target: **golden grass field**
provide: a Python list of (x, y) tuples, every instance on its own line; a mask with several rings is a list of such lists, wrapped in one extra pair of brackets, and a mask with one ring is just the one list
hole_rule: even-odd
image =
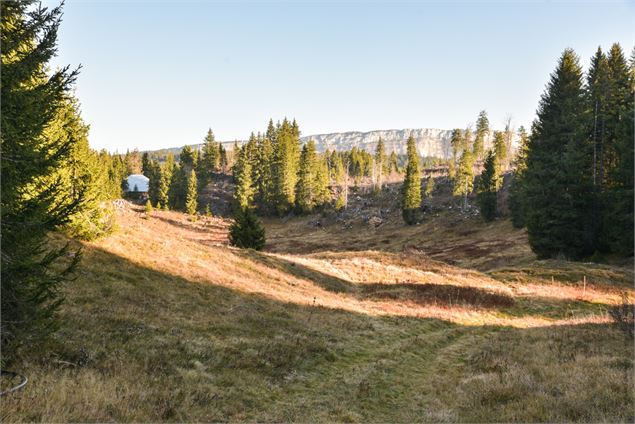
[(487, 224), (447, 212), (411, 228), (394, 219), (375, 229), (360, 222), (347, 229), (329, 220), (319, 227), (310, 224), (315, 217), (266, 220), (268, 240), (264, 253), (227, 247), (227, 219), (202, 217), (195, 221), (178, 212), (156, 211), (149, 216), (136, 207), (119, 211), (119, 231), (104, 240), (84, 244), (83, 265), (76, 280), (64, 286), (65, 302), (60, 313), (62, 327), (43, 348), (25, 348), (12, 368), (28, 376), (29, 384), (22, 390), (1, 399), (1, 422), (32, 421), (136, 421), (457, 422), (511, 421), (536, 422), (632, 422), (634, 418), (633, 341), (611, 323), (606, 309), (621, 302), (624, 293), (634, 298), (632, 265), (621, 266), (535, 260), (528, 247), (525, 233), (504, 220)]

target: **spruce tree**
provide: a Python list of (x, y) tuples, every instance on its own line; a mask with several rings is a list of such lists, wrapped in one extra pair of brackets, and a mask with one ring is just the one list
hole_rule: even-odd
[(250, 150), (247, 144), (242, 148), (235, 147), (235, 151), (237, 158), (232, 170), (235, 182), (234, 197), (234, 202), (237, 208), (241, 209), (252, 207), (254, 192), (252, 181), (252, 164), (249, 156)]
[(251, 208), (238, 208), (234, 218), (234, 223), (230, 226), (229, 233), (229, 240), (231, 245), (237, 247), (258, 250), (262, 250), (265, 244), (265, 230), (262, 224)]
[(523, 187), (524, 181), (524, 174), (526, 169), (528, 136), (523, 126), (521, 126), (518, 131), (519, 139), (519, 144), (517, 153), (514, 164), (515, 168), (509, 192), (509, 206), (512, 223), (515, 228), (523, 228), (525, 225), (525, 196)]
[(187, 182), (187, 190), (185, 202), (185, 210), (188, 214), (192, 215), (196, 214), (198, 205), (197, 200), (198, 195), (197, 186), (197, 179), (195, 171), (192, 169), (190, 172)]
[(221, 171), (226, 174), (229, 164), (229, 163), (226, 149), (219, 142), (218, 148), (218, 152)]
[(159, 199), (162, 181), (162, 170), (160, 164), (155, 160), (151, 160), (148, 166), (148, 170), (146, 175), (149, 179), (148, 188), (148, 194), (150, 202), (155, 206), (161, 200)]
[(395, 151), (393, 151), (390, 156), (389, 161), (390, 174), (391, 173), (398, 173), (400, 172), (398, 163), (398, 159), (397, 155)]
[(497, 194), (500, 187), (501, 180), (498, 162), (495, 151), (489, 150), (484, 163), (484, 168), (481, 174), (477, 190), (477, 199), (481, 215), (485, 221), (491, 221), (497, 216)]
[(421, 193), (421, 182), (418, 156), (414, 137), (410, 135), (407, 146), (407, 151), (408, 159), (405, 178), (402, 188), (402, 198), (401, 205), (403, 218), (406, 224), (411, 225), (418, 223), (420, 219)]
[(582, 80), (582, 72), (577, 55), (570, 49), (566, 49), (560, 58), (540, 102), (528, 147), (527, 167), (524, 179), (524, 190), (526, 201), (526, 222), (531, 249), (541, 258), (562, 255), (571, 258), (579, 258), (594, 252), (594, 239), (592, 217), (592, 179), (589, 171), (592, 167), (592, 146), (586, 130), (586, 111)]
[(273, 173), (272, 169), (273, 163), (273, 146), (270, 139), (266, 136), (262, 136), (259, 134), (257, 143), (256, 156), (254, 175), (255, 200), (259, 211), (266, 214), (272, 212), (271, 207), (274, 194), (273, 189)]
[(460, 158), (459, 163), (455, 172), (455, 177), (453, 183), (453, 196), (463, 196), (463, 208), (467, 208), (467, 196), (473, 191), (474, 175), (474, 169), (475, 155), (470, 149), (465, 148)]
[(383, 173), (386, 163), (385, 150), (384, 143), (381, 137), (380, 137), (376, 146), (374, 159), (376, 172), (376, 180), (375, 184), (378, 190), (382, 190), (383, 179), (382, 181)]
[(165, 210), (170, 208), (169, 196), (170, 192), (170, 184), (172, 179), (172, 175), (174, 170), (174, 159), (172, 155), (168, 155), (165, 163), (161, 165), (160, 174), (160, 178), (161, 176), (157, 199), (157, 203), (160, 203)]
[(474, 143), (473, 148), (473, 152), (477, 161), (483, 159), (485, 140), (488, 137), (490, 129), (489, 128), (489, 122), (486, 111), (482, 110), (479, 114), (476, 125), (476, 130)]
[(452, 153), (452, 162), (455, 166), (457, 164), (457, 160), (462, 149), (463, 143), (463, 134), (462, 130), (457, 128), (453, 130), (451, 135), (450, 142)]
[(318, 155), (316, 159), (315, 181), (314, 185), (315, 187), (314, 200), (316, 207), (321, 207), (331, 202), (331, 192), (329, 187), (330, 183), (329, 178), (328, 162), (325, 156)]
[(68, 97), (60, 108), (55, 118), (44, 131), (44, 137), (50, 139), (69, 140), (72, 146), (67, 159), (49, 179), (50, 183), (57, 185), (59, 189), (67, 192), (65, 202), (73, 202), (77, 199), (81, 199), (75, 212), (69, 217), (69, 221), (64, 227), (70, 236), (84, 240), (92, 240), (102, 236), (112, 231), (114, 223), (114, 209), (104, 201), (109, 199), (108, 164), (100, 161), (97, 153), (90, 149), (88, 139), (89, 126), (82, 119), (78, 101), (72, 97)]
[(634, 136), (634, 111), (635, 81), (633, 77), (635, 70), (635, 50), (629, 67), (618, 44), (614, 44), (609, 53), (608, 60), (610, 72), (609, 111), (607, 118), (607, 138), (610, 138), (613, 149), (613, 155), (606, 155), (608, 168), (606, 172), (610, 185), (606, 198), (606, 211), (603, 223), (604, 234), (603, 239), (610, 249), (615, 252), (627, 255), (633, 255), (633, 212), (634, 208), (633, 197), (634, 153), (633, 148)]
[(81, 256), (79, 252), (72, 253), (68, 244), (59, 249), (48, 244), (47, 233), (68, 222), (81, 203), (83, 194), (79, 193), (70, 201), (66, 201), (67, 193), (50, 178), (68, 158), (76, 140), (71, 138), (50, 138), (44, 136), (45, 129), (54, 120), (68, 95), (79, 71), (64, 67), (47, 75), (46, 70), (56, 51), (57, 32), (61, 19), (61, 7), (50, 9), (33, 6), (35, 1), (9, 2), (0, 2), (1, 85), (2, 113), (0, 117), (2, 131), (1, 192), (0, 222), (2, 238), (1, 253), (1, 301), (0, 346), (4, 361), (12, 359), (19, 345), (29, 343), (29, 347), (55, 327), (54, 314), (62, 300), (60, 285), (71, 275)]
[(274, 202), (276, 211), (280, 214), (287, 213), (295, 203), (295, 188), (297, 180), (297, 173), (299, 158), (299, 129), (297, 129), (297, 122), (294, 126), (285, 118), (280, 126), (276, 130), (274, 150), (273, 181)]
[(496, 159), (497, 173), (503, 173), (505, 165), (504, 164), (508, 155), (508, 148), (505, 137), (503, 133), (499, 131), (495, 131), (493, 139), (493, 146), (494, 152)]
[(201, 152), (196, 171), (199, 179), (199, 190), (203, 190), (212, 180), (212, 175), (220, 168), (220, 160), (218, 147), (213, 132), (210, 127), (204, 139), (204, 143)]
[(316, 184), (315, 173), (316, 157), (315, 144), (312, 139), (303, 146), (301, 154), (295, 193), (296, 209), (301, 213), (308, 213), (312, 212), (315, 205)]

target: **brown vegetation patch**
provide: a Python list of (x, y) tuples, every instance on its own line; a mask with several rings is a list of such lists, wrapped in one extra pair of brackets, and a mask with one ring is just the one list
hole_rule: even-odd
[(488, 309), (493, 308), (509, 307), (514, 305), (514, 300), (511, 296), (500, 293), (495, 293), (475, 287), (425, 283), (421, 284), (366, 284), (360, 285), (362, 296), (366, 298), (399, 300), (404, 301), (412, 301), (421, 305), (432, 305), (444, 307), (463, 306)]

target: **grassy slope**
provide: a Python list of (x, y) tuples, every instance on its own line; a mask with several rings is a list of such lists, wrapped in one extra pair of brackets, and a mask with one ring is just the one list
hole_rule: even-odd
[(78, 279), (66, 287), (67, 300), (61, 313), (65, 325), (50, 342), (45, 357), (27, 349), (12, 367), (27, 374), (31, 382), (21, 393), (1, 399), (1, 421), (220, 421), (572, 421), (633, 421), (633, 344), (608, 322), (605, 308), (618, 302), (622, 291), (632, 292), (633, 273), (626, 268), (532, 260), (522, 232), (512, 230), (507, 222), (487, 224), (450, 215), (428, 220), (423, 226), (405, 228), (392, 220), (376, 230), (357, 222), (350, 231), (327, 222), (320, 228), (309, 225), (311, 218), (295, 219), (285, 224), (268, 221), (269, 253), (246, 252), (225, 247), (226, 222), (207, 218), (191, 224), (181, 213), (157, 212), (147, 220), (139, 211), (121, 211), (121, 231), (108, 239), (85, 245), (84, 267)]

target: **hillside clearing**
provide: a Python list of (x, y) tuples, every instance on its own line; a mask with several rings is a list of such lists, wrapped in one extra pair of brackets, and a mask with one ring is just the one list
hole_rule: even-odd
[[(408, 229), (391, 222), (377, 229), (315, 228), (307, 224), (312, 218), (294, 218), (281, 226), (267, 221), (269, 243), (265, 252), (243, 251), (226, 247), (227, 220), (203, 217), (194, 222), (181, 213), (158, 211), (147, 217), (138, 207), (119, 211), (120, 231), (105, 240), (85, 244), (84, 265), (78, 279), (65, 287), (66, 301), (60, 315), (65, 324), (48, 343), (49, 354), (42, 359), (26, 348), (15, 367), (31, 379), (25, 390), (2, 399), (1, 421), (346, 421), (350, 422), (475, 421), (633, 421), (633, 344), (608, 320), (607, 308), (620, 302), (623, 291), (633, 295), (631, 270), (615, 266), (577, 264), (555, 261), (535, 261), (529, 253), (522, 232), (513, 230), (506, 221), (485, 225), (476, 220), (463, 220), (459, 226), (442, 217)], [(490, 248), (487, 258), (450, 247), (468, 243), (466, 228), (470, 228), (469, 240), (499, 238), (509, 244), (509, 249)], [(358, 251), (349, 247), (351, 243), (373, 247)]]

